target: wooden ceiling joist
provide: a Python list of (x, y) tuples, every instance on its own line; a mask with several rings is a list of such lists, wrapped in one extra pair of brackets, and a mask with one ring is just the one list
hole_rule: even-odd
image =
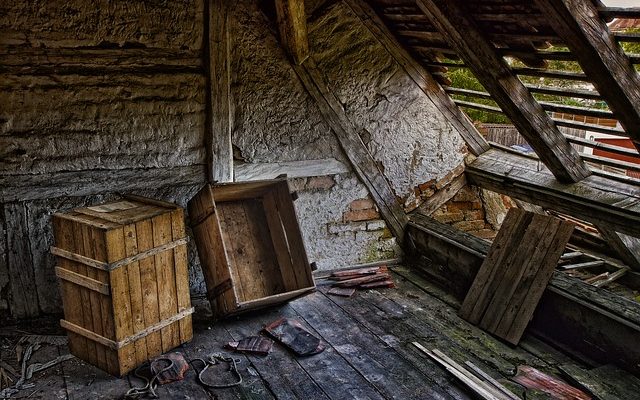
[(590, 175), (589, 169), (575, 150), (561, 133), (542, 107), (533, 97), (524, 85), (512, 71), (484, 33), (478, 28), (468, 14), (459, 0), (418, 0), (416, 4), (428, 16), (432, 23), (445, 36), (452, 47), (491, 95), (497, 103), (559, 181), (566, 182), (577, 182)]
[(535, 4), (547, 15), (549, 22), (557, 33), (576, 56), (583, 70), (600, 93), (605, 99), (623, 127), (635, 143), (636, 147), (640, 150), (640, 77), (634, 68), (629, 59), (610, 33), (604, 21), (598, 17), (598, 10), (594, 3), (589, 1), (549, 0), (534, 0)]

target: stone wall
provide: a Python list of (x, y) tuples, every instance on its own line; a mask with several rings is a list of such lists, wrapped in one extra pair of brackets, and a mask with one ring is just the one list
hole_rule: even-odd
[[(0, 178), (0, 217), (7, 231), (0, 240), (0, 269), (0, 310), (9, 308), (12, 292), (22, 290), (41, 312), (50, 313), (60, 311), (60, 299), (53, 267), (54, 261), (48, 250), (52, 243), (50, 216), (56, 212), (116, 198), (115, 192), (129, 192), (178, 202), (183, 206), (204, 181), (205, 76), (202, 64), (204, 2), (200, 1), (157, 2), (148, 0), (103, 2), (99, 5), (81, 0), (43, 2), (4, 1), (0, 6)], [(193, 291), (203, 291), (202, 279), (197, 268), (191, 268)], [(9, 280), (9, 271), (21, 270), (22, 281)], [(189, 258), (195, 266), (196, 255), (192, 246)]]
[[(19, 2), (12, 0), (0, 4), (0, 230), (0, 311), (10, 308), (12, 290), (25, 286), (41, 312), (49, 313), (61, 310), (49, 247), (52, 243), (50, 215), (55, 212), (109, 200), (124, 191), (176, 202), (183, 206), (205, 181), (206, 72), (203, 48), (204, 0), (158, 2), (147, 0), (107, 2), (98, 6), (82, 1)], [(398, 256), (400, 251), (364, 186), (357, 177), (312, 98), (308, 95), (279, 46), (273, 16), (254, 1), (236, 1), (229, 16), (231, 48), (232, 139), (235, 162), (256, 165), (329, 159), (342, 166), (338, 171), (304, 175), (289, 181), (300, 196), (295, 204), (310, 260), (325, 269)], [(311, 54), (401, 202), (407, 202), (425, 182), (439, 181), (460, 163), (464, 155), (463, 141), (434, 106), (343, 2), (314, 2), (309, 27)], [(192, 294), (204, 294), (204, 287), (193, 243), (189, 250)], [(27, 287), (9, 277), (15, 268), (23, 268)]]

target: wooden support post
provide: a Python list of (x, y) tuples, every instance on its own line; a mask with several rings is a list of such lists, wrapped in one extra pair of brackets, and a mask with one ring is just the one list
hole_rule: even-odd
[(445, 36), (452, 47), (492, 96), (519, 131), (558, 180), (564, 182), (576, 182), (590, 175), (590, 171), (577, 152), (563, 136), (549, 116), (511, 69), (492, 44), (466, 13), (460, 0), (418, 0), (417, 5), (426, 14), (433, 25)]
[(600, 18), (595, 2), (589, 1), (561, 0), (535, 0), (534, 2), (540, 10), (554, 30), (564, 41), (578, 60), (583, 70), (593, 83), (600, 94), (606, 99), (607, 103), (625, 130), (631, 137), (636, 147), (640, 150), (640, 77), (634, 68), (629, 58), (624, 52), (608, 29), (605, 22)]
[(294, 68), (303, 85), (315, 100), (325, 120), (334, 132), (342, 148), (358, 176), (368, 189), (390, 229), (401, 244), (404, 237), (404, 230), (408, 219), (402, 207), (398, 201), (389, 183), (382, 173), (356, 130), (347, 116), (340, 102), (331, 91), (312, 59), (308, 59), (305, 63)]
[(419, 87), (428, 98), (434, 103), (465, 141), (471, 153), (477, 156), (488, 150), (490, 146), (464, 113), (454, 103), (428, 71), (405, 50), (371, 7), (363, 0), (347, 0), (347, 3), (373, 35)]
[(228, 182), (233, 181), (233, 155), (231, 139), (230, 49), (228, 21), (228, 12), (226, 0), (206, 0), (206, 6), (207, 16), (206, 20), (207, 26), (206, 65), (208, 69), (207, 112), (206, 133), (205, 138), (208, 162), (207, 173), (209, 181)]
[(309, 55), (309, 48), (307, 34), (307, 27), (304, 0), (275, 0), (278, 24), (281, 42), (295, 64), (299, 65), (307, 59)]

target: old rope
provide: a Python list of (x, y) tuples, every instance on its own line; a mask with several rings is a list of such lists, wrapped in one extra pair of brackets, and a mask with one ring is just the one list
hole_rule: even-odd
[[(200, 358), (193, 359), (192, 362), (199, 361), (203, 363), (203, 369), (198, 374), (198, 380), (201, 385), (208, 388), (217, 389), (230, 388), (241, 384), (243, 380), (242, 376), (238, 370), (237, 364), (240, 360), (235, 359), (232, 357), (225, 357), (225, 355), (221, 353), (215, 353), (210, 355), (207, 360)], [(208, 368), (221, 362), (227, 362), (229, 365), (229, 371), (237, 377), (237, 381), (225, 384), (214, 384), (206, 381), (203, 377)]]
[(140, 374), (140, 370), (148, 365), (150, 372), (151, 370), (151, 365), (148, 361), (135, 369), (134, 375), (145, 382), (144, 386), (140, 387), (133, 387), (128, 390), (124, 397), (125, 400), (133, 400), (146, 397), (153, 398), (159, 398), (155, 391), (158, 385), (158, 380), (160, 375), (172, 368), (174, 364), (172, 359), (167, 358), (158, 358), (157, 360), (168, 362), (168, 366), (158, 372), (149, 379), (145, 376)]

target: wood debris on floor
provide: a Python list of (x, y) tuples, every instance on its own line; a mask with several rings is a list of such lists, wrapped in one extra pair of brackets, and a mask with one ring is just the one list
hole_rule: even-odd
[(334, 295), (346, 297), (352, 296), (357, 289), (390, 288), (396, 287), (387, 266), (376, 266), (336, 271), (327, 276), (329, 280), (334, 281), (331, 288), (328, 293)]
[[(183, 380), (156, 387), (158, 399), (198, 399), (217, 398), (222, 400), (243, 398), (262, 399), (342, 400), (348, 398), (385, 399), (428, 399), (441, 398), (464, 400), (475, 398), (473, 393), (438, 363), (426, 357), (410, 343), (416, 341), (431, 349), (438, 348), (456, 363), (473, 373), (472, 368), (468, 362), (520, 398), (531, 398), (536, 391), (511, 381), (519, 365), (528, 365), (550, 376), (565, 376), (558, 370), (560, 365), (582, 382), (588, 381), (595, 390), (596, 386), (617, 385), (616, 393), (624, 393), (624, 387), (634, 388), (630, 378), (623, 375), (616, 382), (603, 372), (574, 360), (532, 337), (525, 334), (520, 347), (510, 346), (458, 317), (455, 311), (460, 304), (416, 272), (402, 267), (393, 267), (388, 271), (399, 290), (376, 290), (362, 291), (350, 298), (329, 295), (330, 285), (319, 285), (318, 291), (284, 304), (213, 322), (201, 312), (195, 316), (193, 340), (176, 349), (190, 364)], [(120, 398), (132, 387), (140, 387), (144, 382), (132, 375), (124, 378), (115, 378), (84, 362), (74, 358), (33, 375), (34, 388), (22, 390), (10, 398), (78, 400)], [(298, 321), (301, 327), (324, 344), (325, 351), (309, 357), (300, 357), (276, 343), (266, 355), (240, 352), (224, 353), (225, 344), (256, 336), (264, 327), (281, 318)], [(198, 384), (197, 377), (203, 366), (197, 359), (207, 360), (215, 352), (223, 352), (227, 358), (233, 357), (242, 382), (234, 387), (212, 389)], [(208, 383), (219, 385), (234, 383), (238, 377), (229, 371), (230, 363), (220, 362), (207, 368), (205, 379)], [(19, 373), (20, 367), (15, 357), (15, 346), (24, 332), (15, 332), (2, 339), (2, 360)], [(45, 345), (33, 354), (32, 362), (44, 363), (68, 352), (67, 345)], [(568, 382), (584, 391), (582, 386)], [(587, 379), (579, 374), (589, 374)]]
[(573, 230), (573, 224), (555, 218), (512, 208), (507, 215), (459, 311), (459, 315), (466, 320), (513, 344), (518, 344), (565, 248)]

